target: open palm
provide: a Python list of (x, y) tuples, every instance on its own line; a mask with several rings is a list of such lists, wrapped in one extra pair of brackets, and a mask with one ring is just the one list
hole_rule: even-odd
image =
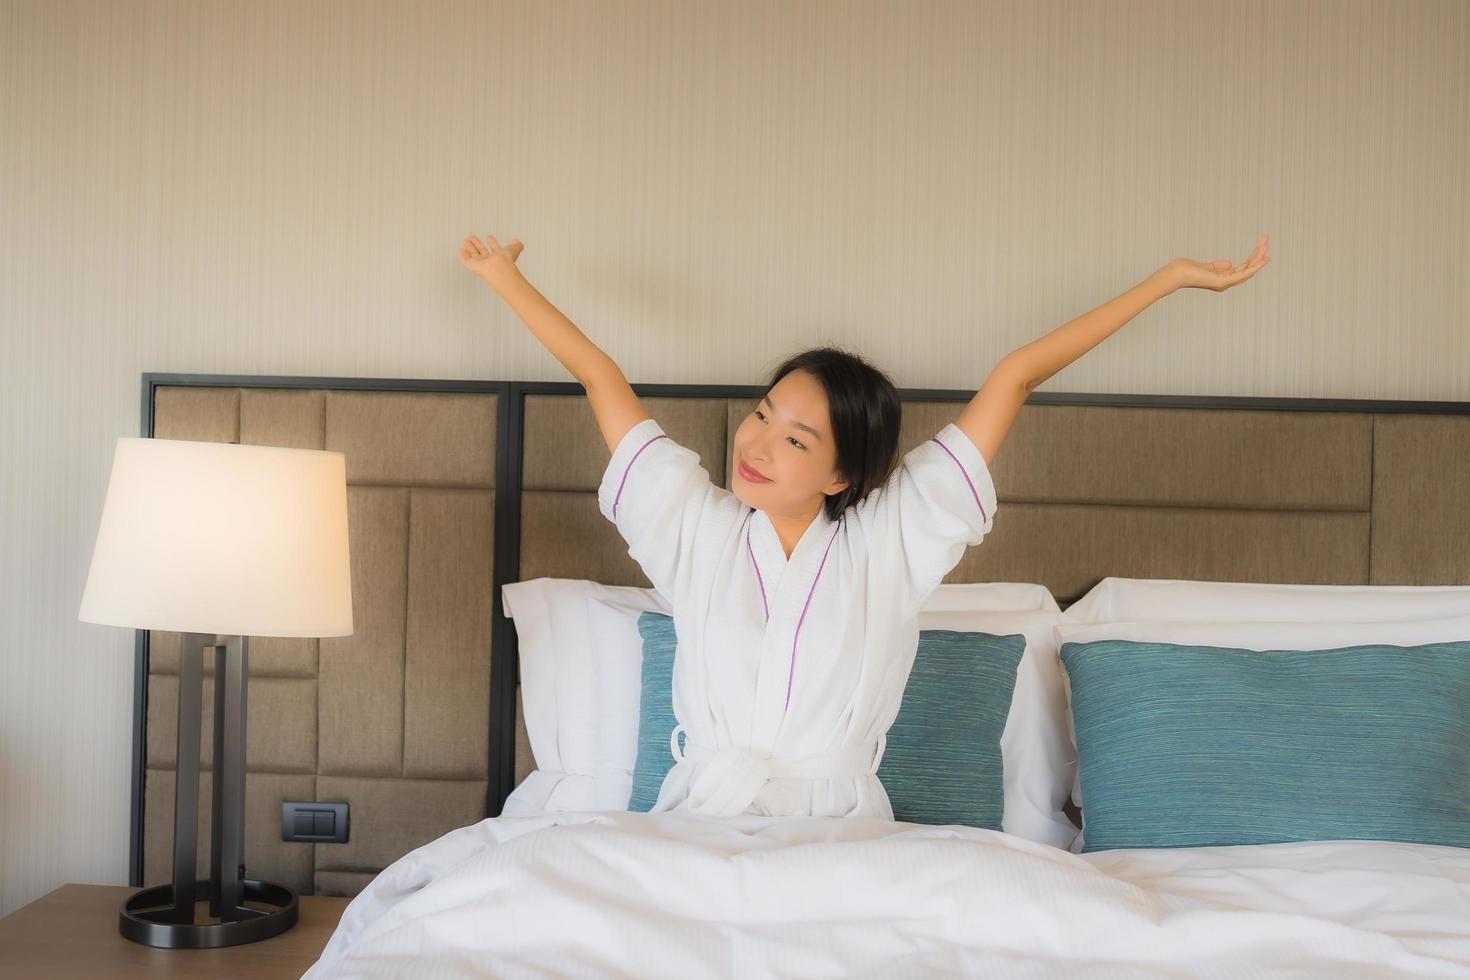
[(1271, 260), (1267, 253), (1269, 245), (1269, 236), (1263, 234), (1248, 258), (1239, 265), (1233, 265), (1229, 259), (1218, 259), (1207, 263), (1185, 258), (1178, 258), (1169, 263), (1168, 267), (1179, 287), (1195, 287), (1221, 291), (1248, 279)]
[(494, 236), (486, 234), (488, 245), (476, 235), (471, 235), (462, 242), (459, 252), (460, 261), (466, 268), (485, 279), (498, 291), (520, 274), (515, 263), (524, 246), (518, 238), (503, 247)]

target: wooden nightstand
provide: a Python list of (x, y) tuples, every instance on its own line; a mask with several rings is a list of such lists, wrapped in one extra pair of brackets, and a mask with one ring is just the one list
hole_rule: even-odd
[[(0, 978), (35, 978), (199, 978), (252, 980), (262, 978), (297, 980), (318, 958), (350, 900), (344, 897), (300, 896), (298, 924), (280, 935), (253, 943), (209, 949), (160, 949), (132, 942), (118, 932), (119, 909), (126, 898), (141, 889), (109, 885), (65, 884), (0, 920)], [(201, 914), (207, 913), (207, 904), (200, 903)]]

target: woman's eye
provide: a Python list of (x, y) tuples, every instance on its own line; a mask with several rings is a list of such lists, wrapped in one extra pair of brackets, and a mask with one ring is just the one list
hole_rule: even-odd
[[(787, 436), (788, 440), (799, 448), (806, 449), (807, 447), (793, 437)], [(765, 416), (758, 410), (753, 410), (756, 417), (763, 422), (766, 421)]]

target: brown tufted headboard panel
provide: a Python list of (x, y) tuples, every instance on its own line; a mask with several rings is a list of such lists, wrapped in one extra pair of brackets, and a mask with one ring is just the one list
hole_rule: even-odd
[[(500, 584), (548, 575), (646, 587), (650, 584), (596, 506), (596, 487), (609, 457), (580, 385), (574, 383), (416, 381), (144, 375), (144, 435), (335, 449), (347, 454), (356, 634), (322, 641), (253, 638), (247, 740), (246, 862), (250, 876), (283, 883), (303, 894), (355, 894), (382, 866), (447, 831), (499, 812), (504, 798), (534, 767), (519, 706), (514, 629), (499, 607)], [(1064, 608), (1105, 576), (1341, 584), (1470, 585), (1470, 404), (1037, 393), (1027, 402), (991, 467), (1002, 506), (985, 545), (969, 551), (945, 581), (1013, 581), (1045, 584)], [(135, 733), (134, 886), (169, 880), (178, 634), (139, 636), (139, 715)], [(730, 438), (760, 392), (759, 386), (635, 385), (646, 406), (673, 439), (698, 451), (714, 482), (726, 487)], [(281, 841), (282, 800), (348, 802), (353, 835), (346, 845)], [(971, 392), (906, 390), (900, 450), (905, 452), (954, 419)], [(200, 803), (200, 868), (208, 868), (209, 783), (204, 775)]]

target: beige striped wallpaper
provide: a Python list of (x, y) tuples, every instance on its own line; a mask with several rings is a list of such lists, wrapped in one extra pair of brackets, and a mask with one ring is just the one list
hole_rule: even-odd
[(1165, 298), (1041, 390), (1470, 400), (1470, 5), (1461, 0), (1188, 0), (975, 2), (346, 0), (0, 0), (0, 877), (0, 915), (66, 882), (127, 883), (132, 632), (76, 621), (116, 437), (136, 434), (142, 371), (329, 376), (569, 379), (490, 290), (459, 267), (455, 245), (470, 232), (523, 239), (525, 273), (639, 382), (755, 383), (784, 353), (819, 342), (836, 342), (867, 353), (903, 386), (975, 388), (1004, 353), (1113, 297), (1174, 256), (1242, 259), (1259, 233), (1271, 233), (1273, 263), (1253, 280), (1222, 295), (1193, 289)]

